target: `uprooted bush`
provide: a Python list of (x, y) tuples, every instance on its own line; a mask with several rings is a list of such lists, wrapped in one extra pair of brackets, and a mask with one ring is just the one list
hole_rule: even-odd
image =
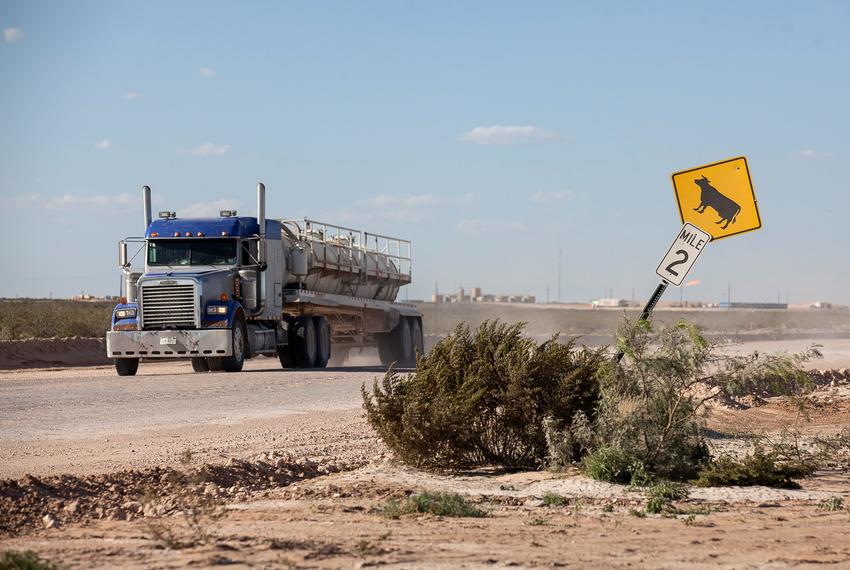
[[(736, 399), (748, 394), (769, 391), (776, 394), (803, 394), (811, 384), (810, 376), (800, 367), (803, 362), (820, 354), (815, 350), (789, 356), (757, 354), (739, 355), (721, 351), (723, 343), (706, 339), (692, 322), (680, 321), (656, 332), (646, 321), (625, 321), (618, 334), (617, 345), (624, 354), (622, 362), (611, 361), (602, 371), (600, 379), (600, 401), (594, 418), (577, 413), (566, 430), (551, 429), (548, 437), (552, 462), (556, 466), (581, 459), (586, 472), (593, 477), (613, 482), (630, 483), (637, 474), (675, 480), (692, 479), (711, 462), (705, 438), (704, 419), (711, 402)], [(783, 462), (762, 462), (755, 466), (775, 468), (775, 473), (764, 478), (785, 481)]]
[(598, 372), (605, 360), (603, 351), (575, 347), (573, 341), (561, 344), (556, 336), (540, 344), (522, 335), (524, 324), (507, 325), (496, 321), (486, 321), (472, 334), (466, 325), (458, 325), (452, 334), (443, 339), (427, 355), (418, 357), (416, 372), (402, 376), (390, 368), (381, 382), (376, 380), (371, 394), (362, 386), (364, 405), (368, 421), (400, 460), (421, 467), (442, 469), (494, 465), (510, 468), (538, 468), (546, 464), (548, 451), (545, 424), (556, 430), (571, 426), (578, 415), (592, 420), (599, 398)]

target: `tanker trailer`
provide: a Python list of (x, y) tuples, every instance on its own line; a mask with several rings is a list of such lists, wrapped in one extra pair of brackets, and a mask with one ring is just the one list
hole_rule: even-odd
[(414, 306), (396, 301), (400, 288), (410, 283), (413, 269), (410, 241), (309, 219), (267, 219), (265, 213), (265, 186), (257, 184), (257, 217), (239, 217), (236, 211), (222, 210), (217, 218), (179, 218), (174, 211), (163, 211), (152, 220), (150, 187), (143, 187), (145, 231), (143, 237), (129, 237), (119, 242), (119, 264), (123, 273), (121, 302), (115, 307), (107, 337), (107, 356), (113, 359), (119, 376), (135, 375), (141, 359), (190, 359), (195, 372), (241, 371), (245, 360), (259, 355), (277, 357), (283, 367), (311, 368), (343, 363), (351, 351), (376, 346), (382, 363), (411, 366), (424, 347), (421, 314)]

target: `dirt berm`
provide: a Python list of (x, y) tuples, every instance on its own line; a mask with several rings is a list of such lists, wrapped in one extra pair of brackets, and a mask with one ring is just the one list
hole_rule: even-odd
[(0, 369), (11, 369), (80, 366), (107, 365), (112, 363), (106, 356), (105, 340), (101, 338), (85, 338), (73, 337), (67, 338), (33, 339), (22, 340), (0, 341)]

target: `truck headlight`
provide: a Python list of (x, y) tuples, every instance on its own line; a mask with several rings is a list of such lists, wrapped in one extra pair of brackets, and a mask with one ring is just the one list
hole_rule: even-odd
[(226, 315), (228, 311), (228, 307), (223, 305), (216, 305), (212, 306), (207, 306), (206, 311), (206, 315)]
[(115, 315), (117, 319), (135, 318), (137, 313), (136, 308), (127, 308), (123, 309), (120, 309), (116, 311)]

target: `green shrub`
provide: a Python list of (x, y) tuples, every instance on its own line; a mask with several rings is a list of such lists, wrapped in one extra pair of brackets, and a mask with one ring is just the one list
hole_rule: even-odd
[(619, 448), (610, 446), (603, 446), (595, 449), (586, 456), (583, 461), (583, 468), (586, 474), (595, 479), (608, 482), (626, 484), (631, 481), (634, 462), (628, 455)]
[(402, 501), (391, 499), (384, 508), (385, 517), (396, 519), (403, 515), (419, 513), (448, 517), (484, 517), (487, 513), (471, 504), (459, 494), (424, 491), (410, 496)]
[(79, 302), (67, 300), (27, 299), (0, 299), (0, 340), (17, 340), (30, 338), (75, 337), (103, 337), (110, 326), (112, 310), (115, 304), (111, 302)]
[(39, 557), (35, 552), (29, 550), (24, 552), (12, 551), (4, 551), (0, 557), (0, 570), (59, 570), (60, 567)]
[(704, 435), (704, 418), (709, 402), (769, 390), (773, 393), (800, 394), (811, 386), (811, 379), (801, 366), (803, 362), (820, 354), (813, 350), (799, 355), (731, 355), (721, 351), (722, 343), (707, 340), (693, 323), (682, 321), (656, 332), (646, 321), (633, 322), (626, 320), (619, 331), (617, 345), (626, 357), (602, 369), (599, 404), (594, 418), (583, 425), (574, 422), (570, 433), (550, 435), (550, 440), (567, 439), (571, 445), (588, 451), (583, 464), (586, 474), (598, 479), (622, 483), (642, 478), (645, 483), (653, 478), (684, 480), (695, 478), (710, 458)]
[(676, 512), (672, 505), (672, 501), (685, 499), (689, 495), (686, 486), (669, 481), (662, 481), (650, 487), (646, 490), (647, 502), (645, 509), (647, 513), (658, 514), (664, 512)]
[(597, 373), (604, 360), (602, 350), (577, 349), (572, 342), (560, 344), (556, 336), (541, 345), (522, 335), (524, 324), (508, 325), (487, 321), (471, 334), (468, 327), (459, 325), (452, 334), (440, 341), (428, 355), (418, 358), (416, 373), (400, 376), (391, 368), (380, 383), (376, 380), (371, 394), (362, 386), (364, 405), (368, 421), (398, 458), (408, 463), (425, 468), (460, 468), (491, 464), (512, 468), (537, 468), (547, 463), (548, 452), (545, 422), (557, 429), (567, 429), (580, 412), (592, 418), (599, 396)]
[(559, 494), (550, 491), (546, 491), (542, 496), (543, 505), (548, 506), (554, 506), (558, 507), (566, 505), (568, 501), (567, 498)]
[(812, 474), (813, 470), (811, 466), (806, 465), (780, 462), (774, 453), (766, 453), (761, 447), (757, 446), (752, 453), (738, 459), (728, 456), (722, 456), (713, 460), (703, 467), (695, 484), (703, 487), (726, 486), (764, 486), (794, 489), (801, 487), (794, 479), (804, 478)]
[(825, 500), (820, 503), (819, 507), (823, 510), (833, 512), (842, 510), (844, 506), (843, 498), (838, 496), (831, 496), (830, 498)]

